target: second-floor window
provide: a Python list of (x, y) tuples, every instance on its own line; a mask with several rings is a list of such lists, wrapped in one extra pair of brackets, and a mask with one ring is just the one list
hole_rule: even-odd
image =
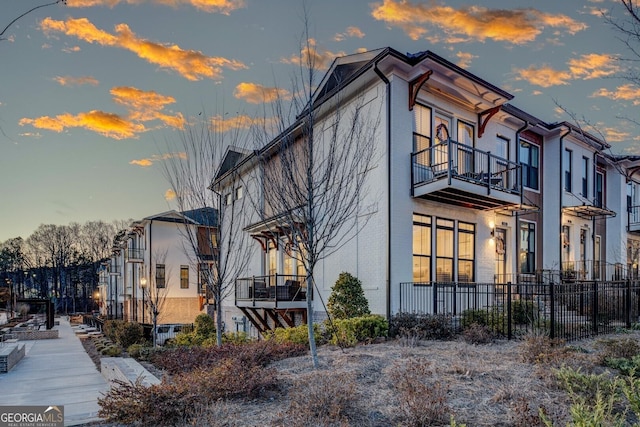
[(570, 192), (572, 191), (572, 151), (568, 149), (565, 149), (563, 158), (564, 178), (564, 187), (565, 191)]
[(595, 190), (594, 201), (595, 206), (600, 207), (604, 207), (604, 201), (605, 203), (604, 196), (604, 174), (600, 172), (596, 172)]
[(521, 140), (520, 145), (520, 162), (522, 166), (522, 173), (523, 185), (531, 189), (538, 190), (539, 188), (539, 146)]
[(180, 288), (183, 289), (188, 289), (189, 287), (189, 266), (187, 265), (181, 265), (180, 270)]
[(588, 197), (588, 191), (589, 169), (589, 160), (587, 157), (583, 157), (582, 160), (582, 178), (581, 182), (582, 186), (581, 191), (582, 196), (587, 197)]
[(155, 279), (157, 288), (165, 288), (166, 286), (165, 265), (166, 264), (156, 264)]
[(236, 188), (235, 193), (235, 199), (238, 200), (242, 198), (244, 190), (242, 186), (240, 186)]
[(529, 222), (521, 222), (520, 229), (520, 273), (528, 274), (529, 273), (535, 273), (536, 268), (535, 235), (535, 223)]
[(413, 151), (418, 152), (426, 149), (430, 147), (431, 125), (431, 109), (418, 103), (414, 108), (414, 142)]

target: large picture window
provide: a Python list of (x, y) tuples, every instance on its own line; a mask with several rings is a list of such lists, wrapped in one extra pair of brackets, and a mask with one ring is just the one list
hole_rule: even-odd
[(536, 268), (535, 238), (535, 223), (527, 222), (522, 222), (520, 225), (520, 251), (519, 255), (520, 273), (528, 274), (535, 273)]
[(431, 218), (427, 216), (415, 214), (413, 216), (413, 282), (431, 282)]
[(521, 139), (520, 146), (520, 160), (522, 168), (522, 177), (524, 186), (534, 190), (539, 190), (539, 147)]

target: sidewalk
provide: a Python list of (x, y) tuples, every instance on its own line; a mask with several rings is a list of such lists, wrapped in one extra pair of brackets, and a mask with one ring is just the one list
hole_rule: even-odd
[(23, 405), (64, 405), (65, 426), (79, 425), (99, 420), (97, 413), (99, 409), (97, 399), (110, 389), (108, 384), (85, 351), (66, 318), (55, 319), (61, 323), (53, 328), (59, 330), (59, 339), (18, 341), (18, 344), (25, 344), (26, 355), (11, 371), (0, 375), (0, 406)]

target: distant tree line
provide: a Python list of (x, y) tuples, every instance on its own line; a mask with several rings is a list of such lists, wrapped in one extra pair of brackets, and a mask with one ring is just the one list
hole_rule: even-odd
[(93, 293), (98, 287), (98, 269), (101, 263), (108, 260), (111, 255), (115, 237), (119, 230), (125, 229), (131, 221), (116, 221), (109, 223), (99, 220), (83, 223), (72, 223), (65, 225), (41, 224), (26, 240), (21, 237), (12, 238), (0, 243), (0, 308), (15, 309), (16, 300), (22, 298), (44, 298), (53, 301), (58, 312), (67, 313), (85, 311), (90, 311), (93, 307)]

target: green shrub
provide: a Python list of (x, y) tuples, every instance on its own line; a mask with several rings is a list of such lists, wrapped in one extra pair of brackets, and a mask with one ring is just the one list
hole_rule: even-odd
[(142, 351), (145, 347), (141, 344), (132, 344), (127, 348), (127, 352), (131, 358), (132, 357), (138, 359), (140, 358)]
[(474, 324), (485, 326), (496, 333), (503, 335), (506, 335), (508, 326), (506, 313), (502, 312), (498, 307), (491, 307), (487, 309), (471, 309), (463, 311), (461, 317), (461, 325), (464, 330)]
[(344, 272), (340, 274), (338, 279), (332, 288), (331, 294), (328, 300), (327, 307), (329, 314), (334, 318), (339, 319), (343, 319), (362, 316), (370, 314), (368, 302), (364, 294), (360, 280), (348, 273)]
[(125, 323), (123, 320), (106, 320), (103, 326), (103, 332), (110, 340), (115, 342), (117, 339), (116, 337), (118, 329), (119, 331)]
[(251, 341), (250, 337), (248, 336), (246, 332), (239, 331), (237, 332), (227, 332), (223, 334), (222, 339), (223, 343), (240, 344), (247, 343)]
[(539, 316), (536, 305), (533, 301), (523, 300), (515, 300), (511, 302), (511, 306), (512, 320), (514, 324), (519, 325), (526, 325), (533, 324), (537, 320)]
[(326, 322), (327, 333), (330, 334), (330, 343), (335, 345), (348, 346), (353, 346), (360, 342), (369, 342), (379, 337), (385, 337), (388, 335), (389, 325), (386, 319), (380, 315), (369, 315), (346, 319), (337, 319), (330, 323)]
[(196, 318), (194, 322), (194, 329), (191, 331), (184, 330), (176, 335), (171, 341), (165, 343), (165, 345), (172, 346), (207, 346), (216, 345), (216, 330), (214, 320), (208, 315), (204, 313), (200, 313)]
[(388, 336), (392, 338), (406, 338), (408, 337), (418, 339), (451, 339), (455, 334), (455, 330), (452, 316), (443, 314), (406, 313), (400, 312), (390, 318)]
[(122, 352), (122, 347), (118, 346), (120, 345), (112, 345), (104, 348), (101, 352), (102, 355), (109, 356), (111, 357), (120, 356)]
[(200, 313), (195, 319), (194, 324), (194, 333), (199, 336), (206, 338), (216, 335), (216, 330), (215, 323), (212, 317), (204, 313)]
[[(267, 335), (266, 339), (273, 340), (278, 343), (290, 343), (304, 345), (309, 345), (308, 332), (308, 326), (305, 324), (290, 328), (277, 328)], [(324, 341), (320, 327), (316, 324), (314, 324), (314, 334), (316, 343), (320, 343)]]
[(127, 322), (122, 325), (116, 331), (116, 341), (121, 347), (126, 348), (133, 344), (141, 343), (143, 340), (143, 326), (136, 322)]

